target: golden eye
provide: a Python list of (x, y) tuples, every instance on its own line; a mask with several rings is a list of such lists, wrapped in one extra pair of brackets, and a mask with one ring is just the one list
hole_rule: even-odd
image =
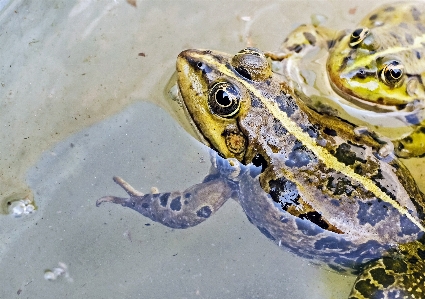
[(381, 80), (387, 85), (390, 86), (394, 86), (398, 83), (400, 82), (403, 77), (403, 73), (404, 68), (402, 64), (398, 61), (396, 60), (393, 60), (386, 62), (383, 66), (380, 76)]
[(232, 84), (228, 82), (216, 82), (212, 87), (209, 92), (208, 103), (209, 108), (212, 113), (221, 117), (228, 118), (232, 117), (237, 114), (240, 108), (240, 94), (237, 88)]
[(350, 39), (349, 46), (353, 48), (360, 44), (367, 36), (370, 32), (368, 28), (364, 27), (365, 28), (359, 28), (353, 31), (353, 32), (350, 37)]

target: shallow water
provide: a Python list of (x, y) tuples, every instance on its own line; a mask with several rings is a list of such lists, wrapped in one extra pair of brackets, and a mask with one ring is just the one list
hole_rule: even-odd
[[(299, 24), (309, 22), (311, 13), (328, 15), (327, 25), (337, 28), (350, 28), (371, 9), (366, 2), (340, 1), (183, 1), (137, 1), (137, 8), (124, 1), (49, 1), (48, 6), (42, 2), (0, 0), (2, 32), (0, 36), (1, 65), (0, 76), (0, 125), (0, 206), (6, 211), (6, 198), (33, 194), (38, 209), (35, 213), (18, 218), (0, 214), (0, 298), (142, 298), (345, 298), (355, 277), (347, 277), (310, 265), (308, 261), (287, 253), (270, 242), (249, 222), (236, 202), (230, 200), (209, 220), (196, 227), (184, 230), (173, 230), (152, 222), (133, 211), (112, 204), (95, 207), (95, 200), (105, 195), (126, 195), (111, 179), (118, 174), (142, 192), (149, 192), (153, 185), (163, 191), (180, 190), (199, 182), (209, 169), (208, 151), (183, 129), (175, 104), (164, 96), (164, 89), (174, 70), (175, 58), (181, 50), (192, 47), (216, 49), (232, 53), (244, 48), (249, 41), (262, 49), (276, 50), (284, 36)], [(58, 267), (59, 262), (67, 265), (69, 277), (63, 275), (53, 282), (44, 279), (44, 270)]]

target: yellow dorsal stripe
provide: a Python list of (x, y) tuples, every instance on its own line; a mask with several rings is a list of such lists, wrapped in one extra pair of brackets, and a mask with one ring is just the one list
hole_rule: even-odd
[(303, 132), (301, 128), (283, 112), (279, 108), (276, 102), (270, 100), (264, 97), (260, 91), (249, 84), (240, 80), (236, 75), (223, 64), (219, 63), (210, 56), (194, 54), (195, 56), (215, 66), (222, 73), (231, 78), (239, 81), (263, 103), (276, 119), (280, 120), (283, 125), (288, 132), (295, 136), (325, 164), (329, 168), (334, 169), (355, 180), (364, 186), (369, 191), (373, 193), (377, 197), (393, 206), (396, 209), (403, 215), (404, 215), (421, 230), (425, 232), (425, 229), (420, 222), (411, 215), (406, 208), (401, 206), (400, 204), (392, 199), (377, 186), (373, 181), (354, 172), (351, 168), (340, 162), (324, 148), (317, 145), (315, 139), (311, 138), (307, 133)]

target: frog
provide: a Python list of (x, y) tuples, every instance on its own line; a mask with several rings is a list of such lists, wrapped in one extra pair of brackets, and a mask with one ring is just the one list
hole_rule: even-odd
[(425, 64), (422, 58), (425, 54), (425, 6), (423, 2), (401, 2), (382, 5), (371, 12), (362, 19), (355, 30), (338, 30), (324, 27), (320, 24), (309, 24), (300, 26), (290, 33), (277, 53), (270, 52), (269, 57), (276, 62), (281, 61), (278, 72), (285, 74), (292, 83), (294, 89), (300, 93), (310, 105), (355, 123), (360, 127), (368, 127), (391, 139), (394, 144), (396, 155), (403, 158), (420, 157), (425, 156), (425, 91), (424, 84)]
[(388, 298), (419, 298), (423, 292), (425, 240), (424, 216), (425, 198), (409, 171), (392, 152), (380, 152), (385, 145), (369, 131), (358, 134), (354, 125), (338, 117), (320, 113), (306, 105), (292, 90), (281, 75), (272, 71), (271, 65), (264, 53), (255, 48), (245, 48), (234, 55), (212, 50), (191, 49), (181, 52), (176, 60), (177, 82), (183, 108), (199, 135), (198, 139), (211, 149), (211, 169), (202, 182), (182, 191), (141, 193), (120, 177), (114, 177), (114, 181), (126, 191), (129, 197), (105, 196), (96, 201), (97, 206), (112, 203), (134, 210), (156, 222), (172, 228), (187, 229), (206, 221), (230, 198), (236, 200), (241, 206), (249, 222), (256, 226), (262, 234), (277, 245), (307, 259), (336, 271), (359, 275), (348, 298), (377, 298), (384, 295)]

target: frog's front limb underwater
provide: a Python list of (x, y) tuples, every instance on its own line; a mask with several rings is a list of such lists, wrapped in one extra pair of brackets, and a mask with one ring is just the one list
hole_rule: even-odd
[(153, 193), (144, 195), (140, 192), (136, 190), (129, 184), (119, 177), (114, 177), (113, 180), (125, 190), (130, 197), (126, 198), (111, 196), (106, 196), (101, 198), (96, 201), (96, 206), (100, 206), (103, 202), (110, 202), (128, 207), (153, 220), (171, 228), (185, 228), (194, 226), (206, 220), (214, 213), (231, 197), (234, 190), (234, 182), (224, 177), (218, 172), (213, 170), (209, 175), (205, 177), (202, 183), (193, 186), (181, 192), (177, 191), (175, 192)]
[[(216, 173), (208, 175), (202, 183), (193, 186), (182, 192), (171, 192), (157, 193), (144, 195), (135, 189), (122, 179), (114, 176), (114, 181), (119, 185), (129, 194), (129, 198), (106, 196), (95, 201), (97, 206), (105, 202), (110, 202), (131, 208), (154, 221), (169, 227), (182, 229), (197, 225), (207, 219), (224, 204), (234, 191), (234, 182), (226, 179)], [(425, 258), (425, 246), (420, 242), (414, 242), (400, 246), (400, 257), (388, 256), (383, 257), (369, 263), (357, 278), (348, 299), (387, 298), (422, 298), (409, 296), (413, 292), (421, 294), (424, 281), (425, 264), (421, 261)], [(417, 287), (406, 295), (406, 290), (411, 286)], [(409, 257), (408, 261), (404, 260), (404, 255)], [(379, 295), (384, 296), (385, 293), (388, 297), (375, 297)]]

